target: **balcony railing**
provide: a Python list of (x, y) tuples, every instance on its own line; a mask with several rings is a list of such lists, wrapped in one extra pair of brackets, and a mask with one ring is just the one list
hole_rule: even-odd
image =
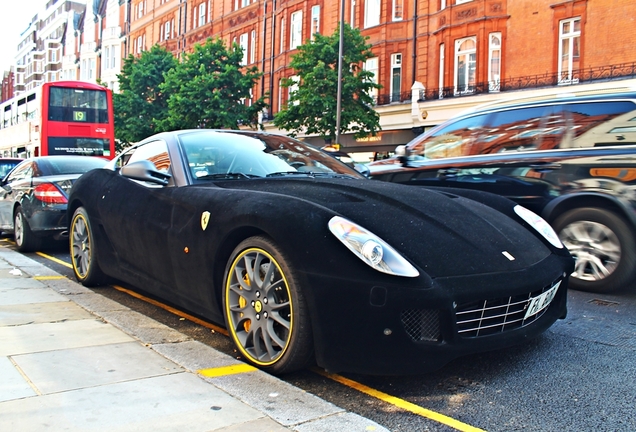
[[(633, 62), (576, 70), (568, 77), (557, 73), (537, 75), (532, 75), (514, 78), (510, 78), (495, 82), (478, 83), (461, 89), (454, 87), (448, 87), (428, 89), (420, 93), (419, 102), (454, 97), (461, 97), (487, 93), (503, 92), (517, 90), (559, 86), (623, 79), (636, 77), (636, 62)], [(378, 105), (387, 104), (385, 95), (379, 95), (378, 100)]]

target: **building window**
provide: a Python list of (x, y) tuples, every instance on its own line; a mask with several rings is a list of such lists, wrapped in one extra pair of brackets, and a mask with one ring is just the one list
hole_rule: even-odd
[(302, 11), (298, 11), (291, 14), (290, 25), (290, 49), (294, 49), (302, 44)]
[[(293, 84), (288, 87), (288, 101), (291, 100), (292, 95), (298, 91), (299, 87), (300, 77), (296, 75), (292, 75), (294, 76), (290, 76), (290, 78), (293, 82)], [(299, 105), (300, 101), (298, 100), (294, 100), (293, 105)]]
[(471, 1), (473, 0), (456, 0), (456, 4), (461, 4), (466, 3)]
[[(114, 44), (111, 49), (111, 68), (113, 68), (113, 70), (116, 66), (117, 57), (116, 52), (116, 47)], [(119, 48), (117, 48), (117, 51), (119, 51)]]
[(164, 39), (166, 40), (170, 39), (171, 24), (170, 22), (166, 22), (165, 24), (164, 31)]
[(381, 0), (365, 0), (364, 25), (365, 29), (366, 28), (374, 26), (379, 25), (380, 21), (381, 7)]
[(280, 28), (280, 43), (279, 52), (282, 53), (285, 51), (285, 43), (286, 27), (285, 29), (286, 24), (285, 19), (281, 17)]
[(253, 64), (256, 60), (255, 56), (256, 46), (256, 31), (252, 29), (251, 33), (250, 50), (250, 63)]
[(440, 10), (442, 10), (446, 8), (446, 0), (440, 0)]
[(206, 6), (205, 2), (199, 5), (199, 21), (198, 25), (202, 27), (205, 23), (206, 17)]
[(401, 76), (402, 56), (399, 52), (391, 55), (391, 84), (390, 88), (391, 102), (400, 102), (401, 86)]
[(444, 78), (445, 68), (444, 70), (445, 62), (445, 43), (440, 44), (439, 56), (440, 60), (439, 61), (439, 97), (441, 100), (444, 96)]
[(489, 69), (488, 73), (489, 89), (490, 92), (498, 92), (500, 89), (501, 63), (501, 33), (497, 32), (498, 33), (491, 33), (489, 39)]
[(249, 34), (245, 33), (239, 36), (239, 44), (241, 48), (242, 52), (242, 56), (241, 65), (245, 65), (247, 64), (248, 56), (248, 35)]
[(574, 83), (579, 80), (573, 77), (574, 72), (580, 68), (580, 39), (581, 35), (580, 18), (572, 18), (560, 22), (559, 39), (559, 65), (558, 69), (559, 77), (559, 84), (565, 84)]
[(110, 54), (110, 46), (109, 48), (108, 46), (104, 48), (104, 69), (108, 69), (110, 65), (110, 60), (109, 62)]
[(469, 37), (471, 38), (460, 39), (455, 42), (455, 94), (473, 93), (475, 87), (476, 73), (476, 37)]
[(320, 7), (321, 6), (317, 5), (316, 6), (312, 6), (311, 11), (311, 35), (310, 35), (312, 42), (314, 39), (314, 35), (320, 33)]
[[(369, 79), (370, 82), (377, 84), (378, 82), (378, 66), (379, 64), (377, 56), (373, 58), (370, 58), (365, 61), (364, 66), (364, 70), (368, 72), (373, 75)], [(373, 87), (369, 92), (369, 96), (373, 98), (374, 102), (377, 103), (378, 89)]]
[(395, 21), (399, 21), (403, 20), (403, 1), (405, 0), (393, 0), (393, 9), (392, 20)]

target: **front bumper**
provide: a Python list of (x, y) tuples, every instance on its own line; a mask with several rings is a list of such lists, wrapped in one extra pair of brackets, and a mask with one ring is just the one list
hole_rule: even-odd
[[(401, 284), (379, 286), (372, 283), (350, 279), (308, 275), (312, 289), (308, 294), (316, 345), (316, 357), (318, 365), (332, 372), (352, 372), (377, 375), (408, 374), (429, 372), (439, 368), (454, 359), (468, 354), (504, 348), (521, 343), (544, 332), (558, 319), (565, 318), (568, 280), (572, 265), (571, 257), (551, 255), (538, 263), (521, 271), (493, 274), (440, 278), (434, 280), (431, 288), (421, 288), (407, 285), (413, 280), (397, 279)], [(526, 317), (528, 307), (537, 303), (533, 298), (546, 298), (540, 295), (559, 283), (550, 305)]]

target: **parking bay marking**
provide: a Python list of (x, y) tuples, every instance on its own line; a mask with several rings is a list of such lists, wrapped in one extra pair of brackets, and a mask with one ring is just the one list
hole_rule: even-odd
[[(317, 368), (313, 368), (313, 371), (341, 384), (359, 391), (370, 396), (412, 413), (451, 427), (462, 432), (484, 432), (484, 430), (477, 428), (459, 421), (452, 418), (380, 391), (369, 387), (357, 382), (336, 374), (331, 374)], [(132, 291), (116, 285), (112, 285), (115, 289), (152, 304), (176, 315), (187, 319), (195, 323), (214, 330), (226, 336), (230, 336), (226, 330), (159, 302)], [(244, 373), (255, 371), (256, 367), (246, 364), (199, 370), (198, 373), (207, 377), (218, 377), (227, 375)], [(37, 254), (45, 258), (72, 269), (72, 265), (56, 258), (37, 251)]]

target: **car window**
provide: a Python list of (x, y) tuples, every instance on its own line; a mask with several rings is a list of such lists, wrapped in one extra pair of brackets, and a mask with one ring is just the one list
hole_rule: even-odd
[(559, 148), (586, 147), (594, 147), (610, 145), (617, 145), (636, 144), (636, 103), (629, 101), (612, 101), (600, 102), (564, 104), (562, 111), (562, 122), (568, 126), (568, 133), (560, 143)]
[(70, 158), (62, 157), (53, 157), (40, 161), (40, 171), (37, 175), (55, 175), (78, 174), (82, 174), (94, 169), (103, 167), (108, 162), (104, 159), (94, 157), (83, 156)]
[(29, 162), (15, 169), (7, 178), (7, 182), (9, 183), (22, 180), (28, 179), (33, 176), (33, 163)]
[(123, 165), (142, 160), (148, 160), (154, 164), (158, 171), (169, 173), (171, 164), (168, 153), (167, 144), (163, 141), (153, 141), (135, 148), (129, 152), (127, 152), (124, 158), (122, 158)]
[(20, 161), (18, 160), (1, 160), (0, 158), (0, 179), (4, 178), (14, 167), (18, 165)]
[(475, 139), (482, 134), (482, 128), (487, 115), (483, 114), (460, 119), (449, 124), (439, 129), (435, 129), (422, 135), (410, 142), (407, 146), (411, 154), (433, 159), (466, 155), (471, 153), (471, 148), (475, 143)]

